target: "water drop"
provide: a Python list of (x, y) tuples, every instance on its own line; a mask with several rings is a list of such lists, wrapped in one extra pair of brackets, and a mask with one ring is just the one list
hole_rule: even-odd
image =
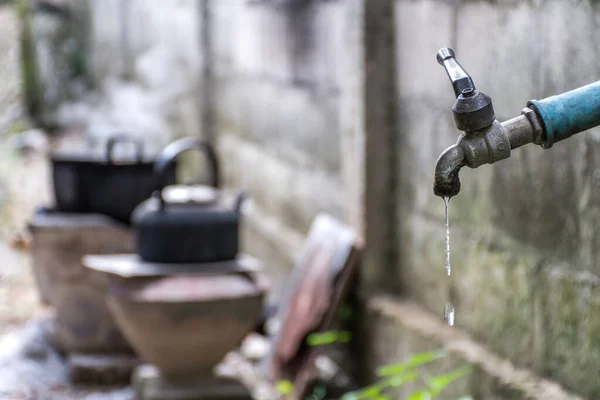
[(445, 312), (444, 312), (446, 320), (449, 326), (453, 326), (455, 321), (455, 313), (454, 306), (450, 303), (446, 303), (445, 308)]
[(450, 252), (450, 241), (449, 218), (449, 202), (450, 198), (448, 197), (444, 197), (445, 206), (446, 224), (446, 260), (445, 267), (446, 273), (449, 277), (451, 275)]

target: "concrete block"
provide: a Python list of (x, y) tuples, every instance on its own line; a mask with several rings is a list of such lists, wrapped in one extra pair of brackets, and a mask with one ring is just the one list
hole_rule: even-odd
[(535, 272), (538, 260), (534, 252), (514, 246), (503, 247), (500, 232), (494, 242), (483, 241), (477, 233), (473, 235), (458, 229), (452, 229), (450, 238), (452, 274), (448, 277), (445, 271), (445, 231), (443, 223), (414, 216), (411, 225), (413, 236), (410, 246), (405, 246), (406, 251), (401, 258), (401, 277), (406, 294), (443, 319), (445, 303), (450, 301), (455, 309), (455, 323), (475, 335), (496, 352), (513, 360), (518, 366), (537, 366), (541, 345), (537, 340), (534, 321), (534, 291), (536, 280)]
[(213, 63), (217, 70), (232, 70), (239, 74), (256, 78), (267, 77), (280, 82), (296, 83), (314, 88), (337, 88), (342, 55), (344, 50), (340, 44), (344, 30), (341, 8), (347, 6), (342, 2), (303, 5), (299, 7), (277, 7), (266, 4), (237, 3), (212, 1), (210, 5), (211, 13), (211, 42), (215, 56)]
[[(524, 242), (531, 243), (553, 256), (570, 257), (582, 248), (581, 232), (586, 231), (588, 253), (586, 265), (591, 265), (593, 231), (579, 214), (581, 203), (573, 193), (586, 193), (593, 197), (594, 185), (588, 190), (584, 189), (589, 170), (581, 156), (585, 148), (582, 138), (573, 138), (545, 151), (534, 145), (515, 150), (510, 159), (473, 170), (465, 168), (461, 171), (462, 191), (450, 202), (451, 223), (493, 237), (495, 229), (500, 228)], [(570, 84), (584, 84), (589, 72), (583, 71), (591, 61), (582, 62), (582, 77), (565, 80), (565, 70), (579, 71), (579, 64), (571, 60), (584, 56), (578, 50), (572, 58), (561, 48), (579, 42), (555, 27), (542, 30), (552, 36), (561, 36), (562, 40), (542, 39), (536, 27), (549, 26), (551, 20), (558, 18), (579, 36), (584, 49), (588, 45), (591, 34), (589, 5), (583, 3), (578, 7), (558, 2), (547, 2), (542, 6), (529, 2), (494, 4), (487, 2), (464, 2), (458, 10), (457, 47), (458, 59), (473, 77), (477, 87), (493, 98), (497, 115), (501, 119), (517, 115), (529, 99), (549, 95), (542, 78), (550, 75), (543, 68), (556, 69), (560, 63), (543, 63), (540, 57), (549, 58), (545, 48), (565, 59), (561, 72), (552, 73)], [(443, 149), (455, 142), (458, 132), (454, 127), (450, 110), (452, 99), (442, 106), (441, 112), (432, 111), (432, 105), (439, 104), (439, 100), (413, 98), (401, 90), (401, 127), (408, 137), (401, 145), (401, 169), (416, 165), (408, 174), (400, 172), (405, 181), (399, 187), (410, 187), (414, 193), (414, 207), (424, 213), (443, 217), (443, 203), (432, 194), (432, 178), (435, 161)], [(426, 2), (399, 2), (398, 17), (428, 12)], [(401, 58), (399, 66), (401, 83), (410, 79), (403, 76), (403, 69), (410, 71), (411, 59), (405, 63)], [(434, 32), (444, 31), (444, 22), (437, 21)], [(442, 93), (442, 81), (430, 93)], [(593, 59), (595, 51), (586, 51), (587, 55)], [(570, 21), (583, 22), (583, 28)], [(447, 93), (453, 94), (446, 80)], [(589, 199), (587, 207), (594, 207)], [(422, 62), (417, 67), (426, 68)], [(412, 26), (409, 20), (405, 26)]]
[[(566, 391), (563, 387), (549, 380), (541, 378), (528, 369), (516, 367), (511, 363), (488, 349), (482, 342), (476, 341), (459, 328), (448, 326), (412, 302), (397, 300), (388, 296), (373, 296), (367, 302), (366, 324), (369, 328), (369, 336), (362, 350), (373, 357), (368, 363), (369, 370), (374, 371), (377, 367), (406, 360), (410, 355), (423, 351), (446, 349), (448, 355), (442, 359), (424, 366), (421, 370), (429, 375), (449, 372), (455, 368), (470, 365), (472, 370), (471, 374), (449, 385), (439, 398), (443, 400), (453, 400), (465, 395), (471, 395), (474, 399), (511, 400), (531, 399), (548, 400), (581, 400), (582, 398)], [(406, 393), (415, 387), (406, 386), (404, 393), (394, 394), (393, 398), (405, 398)]]
[(218, 139), (217, 148), (223, 161), (223, 175), (225, 183), (229, 186), (243, 188), (248, 190), (249, 195), (261, 209), (268, 210), (269, 214), (276, 215), (286, 225), (299, 232), (306, 232), (313, 218), (320, 212), (326, 212), (342, 220), (344, 208), (343, 198), (344, 188), (342, 182), (334, 176), (318, 170), (297, 167), (262, 147), (234, 136), (222, 134)]
[[(433, 177), (437, 159), (444, 150), (456, 142), (461, 132), (455, 128), (450, 104), (446, 110), (431, 109), (427, 102), (406, 100), (400, 101), (400, 123), (401, 137), (398, 144), (398, 186), (404, 201), (397, 203), (401, 215), (408, 216), (415, 212), (427, 215), (432, 215), (440, 219), (445, 219), (445, 209), (443, 200), (433, 194)], [(483, 165), (475, 170), (465, 167), (461, 170), (460, 177), (462, 184), (461, 193), (450, 200), (450, 225), (487, 234), (494, 230), (490, 224), (482, 223), (484, 221), (490, 221), (493, 215), (494, 204), (491, 194), (492, 176), (497, 165)]]
[(396, 7), (396, 46), (398, 77), (398, 85), (401, 99), (407, 102), (415, 99), (422, 100), (426, 99), (432, 102), (428, 108), (430, 111), (432, 103), (439, 107), (450, 109), (454, 100), (454, 95), (447, 76), (444, 70), (436, 60), (436, 53), (441, 47), (453, 46), (452, 24), (453, 16), (453, 6), (448, 3), (432, 0), (424, 1), (398, 1)]
[(342, 73), (341, 69), (346, 49), (341, 45), (344, 41), (343, 35), (347, 33), (344, 18), (344, 8), (349, 6), (344, 2), (316, 2), (302, 10), (290, 19), (293, 68), (294, 74), (293, 78), (296, 83), (315, 86), (324, 90), (338, 90)]
[(559, 144), (547, 151), (533, 145), (516, 150), (510, 159), (502, 161), (492, 167), (494, 171), (490, 192), (492, 201), (491, 218), (495, 225), (514, 237), (518, 241), (534, 245), (549, 256), (558, 257), (569, 257), (577, 252), (579, 247), (579, 232), (580, 226), (578, 193), (580, 189), (578, 184), (581, 174), (577, 165), (581, 157), (580, 146), (576, 139)]
[[(455, 127), (451, 109), (452, 103), (444, 110), (431, 108), (429, 103), (420, 99), (413, 100), (406, 96), (399, 103), (400, 138), (398, 146), (399, 175), (401, 179), (399, 183), (399, 188), (411, 187), (413, 194), (413, 201), (415, 209), (438, 214), (442, 201), (433, 194), (433, 179), (436, 161), (442, 151), (456, 142), (460, 133)], [(463, 190), (474, 185), (466, 179), (461, 179), (464, 183)], [(434, 203), (437, 207), (431, 207)], [(443, 217), (443, 206), (441, 212)]]
[(233, 61), (234, 39), (237, 29), (231, 29), (234, 24), (236, 16), (242, 6), (241, 2), (225, 2), (218, 0), (208, 0), (207, 14), (206, 17), (209, 25), (208, 29), (210, 33), (207, 38), (210, 48), (211, 57), (209, 61), (212, 69), (216, 72), (232, 69)]
[[(514, 150), (509, 159), (474, 169), (463, 167), (459, 175), (462, 183), (461, 193), (450, 200), (450, 225), (470, 231), (475, 231), (491, 239), (495, 237), (499, 228), (521, 242), (534, 245), (549, 256), (570, 257), (582, 249), (581, 232), (585, 226), (589, 241), (594, 241), (593, 227), (581, 215), (582, 211), (590, 217), (593, 213), (597, 185), (591, 175), (596, 171), (592, 139), (585, 139), (582, 135), (560, 143), (547, 151), (533, 144)], [(401, 130), (407, 134), (399, 146), (400, 157), (399, 174), (401, 180), (399, 187), (411, 192), (409, 213), (414, 211), (441, 219), (445, 218), (443, 201), (433, 194), (433, 173), (437, 158), (444, 148), (454, 143), (458, 134), (454, 127), (450, 110), (435, 112), (428, 116), (422, 103), (412, 104), (401, 102)], [(592, 264), (589, 254), (593, 253), (591, 242), (586, 242), (588, 250), (588, 265)], [(404, 201), (399, 207), (408, 207)]]
[(293, 16), (289, 12), (277, 10), (268, 5), (245, 4), (231, 6), (229, 1), (227, 7), (231, 17), (229, 25), (216, 28), (218, 33), (235, 25), (231, 39), (231, 58), (233, 69), (240, 74), (254, 77), (267, 76), (280, 81), (291, 81), (293, 77), (293, 56), (291, 22)]
[(540, 84), (541, 88), (539, 96), (544, 97), (564, 92), (595, 81), (600, 80), (599, 55), (600, 45), (598, 39), (598, 3), (593, 1), (579, 2), (575, 5), (569, 2), (551, 1), (543, 3), (538, 12), (540, 21), (539, 26), (540, 43), (541, 49), (538, 73), (542, 78)]
[(600, 256), (600, 232), (597, 228), (600, 223), (600, 133), (597, 129), (583, 137), (574, 139), (581, 149), (577, 148), (578, 162), (574, 167), (577, 172), (577, 188), (574, 194), (579, 208), (577, 246), (571, 257), (573, 268), (586, 269), (600, 276), (600, 266), (596, 261)]
[(215, 128), (217, 134), (226, 133), (235, 134), (258, 143), (262, 146), (275, 149), (286, 158), (311, 167), (320, 168), (336, 173), (340, 170), (341, 154), (337, 96), (313, 94), (302, 88), (279, 84), (270, 80), (247, 79), (242, 76), (219, 79), (215, 84)]
[(540, 65), (552, 63), (541, 45), (541, 36), (546, 34), (547, 30), (540, 32), (537, 17), (538, 10), (532, 2), (515, 2), (495, 3), (483, 2), (462, 2), (457, 13), (457, 38), (456, 51), (458, 60), (472, 77), (477, 88), (492, 98), (497, 117), (502, 120), (518, 115), (528, 100), (540, 95), (539, 81)]
[(543, 269), (541, 276), (539, 299), (542, 309), (542, 332), (545, 345), (544, 349), (543, 372), (572, 390), (590, 399), (600, 397), (600, 387), (597, 380), (590, 377), (590, 371), (597, 371), (600, 367), (600, 321), (598, 317), (600, 310), (600, 278), (592, 273), (575, 271), (568, 265), (550, 265)]

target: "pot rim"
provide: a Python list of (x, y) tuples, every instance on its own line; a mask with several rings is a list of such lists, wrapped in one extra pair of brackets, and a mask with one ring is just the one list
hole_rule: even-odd
[(259, 283), (260, 278), (249, 273), (229, 273), (210, 276), (187, 275), (158, 277), (154, 278), (119, 280), (109, 282), (107, 286), (106, 295), (113, 298), (131, 303), (162, 304), (209, 303), (243, 299), (252, 299), (264, 297), (268, 289)]

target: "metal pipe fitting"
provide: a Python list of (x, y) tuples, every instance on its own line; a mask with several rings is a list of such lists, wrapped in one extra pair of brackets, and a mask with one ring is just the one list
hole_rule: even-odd
[(515, 149), (529, 143), (533, 143), (541, 145), (544, 141), (543, 134), (543, 129), (540, 121), (536, 113), (529, 108), (524, 108), (521, 115), (506, 121), (502, 123), (502, 126), (505, 130), (510, 142), (511, 149)]
[(466, 132), (460, 136), (456, 144), (446, 149), (437, 160), (434, 177), (434, 193), (441, 197), (452, 197), (458, 194), (460, 189), (459, 171), (464, 165), (474, 169), (484, 164), (491, 164), (509, 157), (512, 150), (529, 143), (534, 143), (549, 149), (554, 143), (578, 133), (600, 125), (600, 81), (582, 87), (568, 92), (543, 99), (529, 101), (521, 115), (501, 123), (496, 120), (491, 98), (476, 90), (473, 80), (456, 60), (454, 51), (449, 48), (442, 48), (437, 54), (437, 60), (445, 69), (452, 84), (457, 99), (452, 108), (457, 129)]
[(484, 164), (491, 164), (510, 157), (511, 150), (529, 143), (543, 144), (543, 130), (538, 115), (532, 110), (526, 107), (520, 116), (501, 123), (496, 120), (490, 127), (476, 132), (468, 132), (461, 135), (456, 144), (445, 150), (437, 160), (434, 177), (434, 193), (441, 197), (452, 197), (458, 194), (460, 190), (460, 181), (459, 176), (460, 168), (466, 165), (471, 168), (476, 168)]

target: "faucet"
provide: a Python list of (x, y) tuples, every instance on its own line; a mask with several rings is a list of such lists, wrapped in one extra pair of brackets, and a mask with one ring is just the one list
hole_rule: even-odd
[(600, 81), (557, 95), (540, 100), (529, 100), (519, 116), (500, 123), (496, 118), (491, 98), (476, 89), (472, 79), (456, 60), (454, 51), (450, 48), (443, 48), (437, 52), (437, 60), (445, 69), (453, 87), (456, 99), (452, 109), (455, 125), (462, 133), (455, 144), (443, 151), (436, 163), (434, 178), (434, 195), (448, 198), (458, 195), (461, 185), (458, 173), (462, 167), (476, 168), (484, 164), (491, 164), (510, 157), (511, 151), (529, 143), (534, 143), (547, 150), (555, 143), (592, 128), (600, 124)]

